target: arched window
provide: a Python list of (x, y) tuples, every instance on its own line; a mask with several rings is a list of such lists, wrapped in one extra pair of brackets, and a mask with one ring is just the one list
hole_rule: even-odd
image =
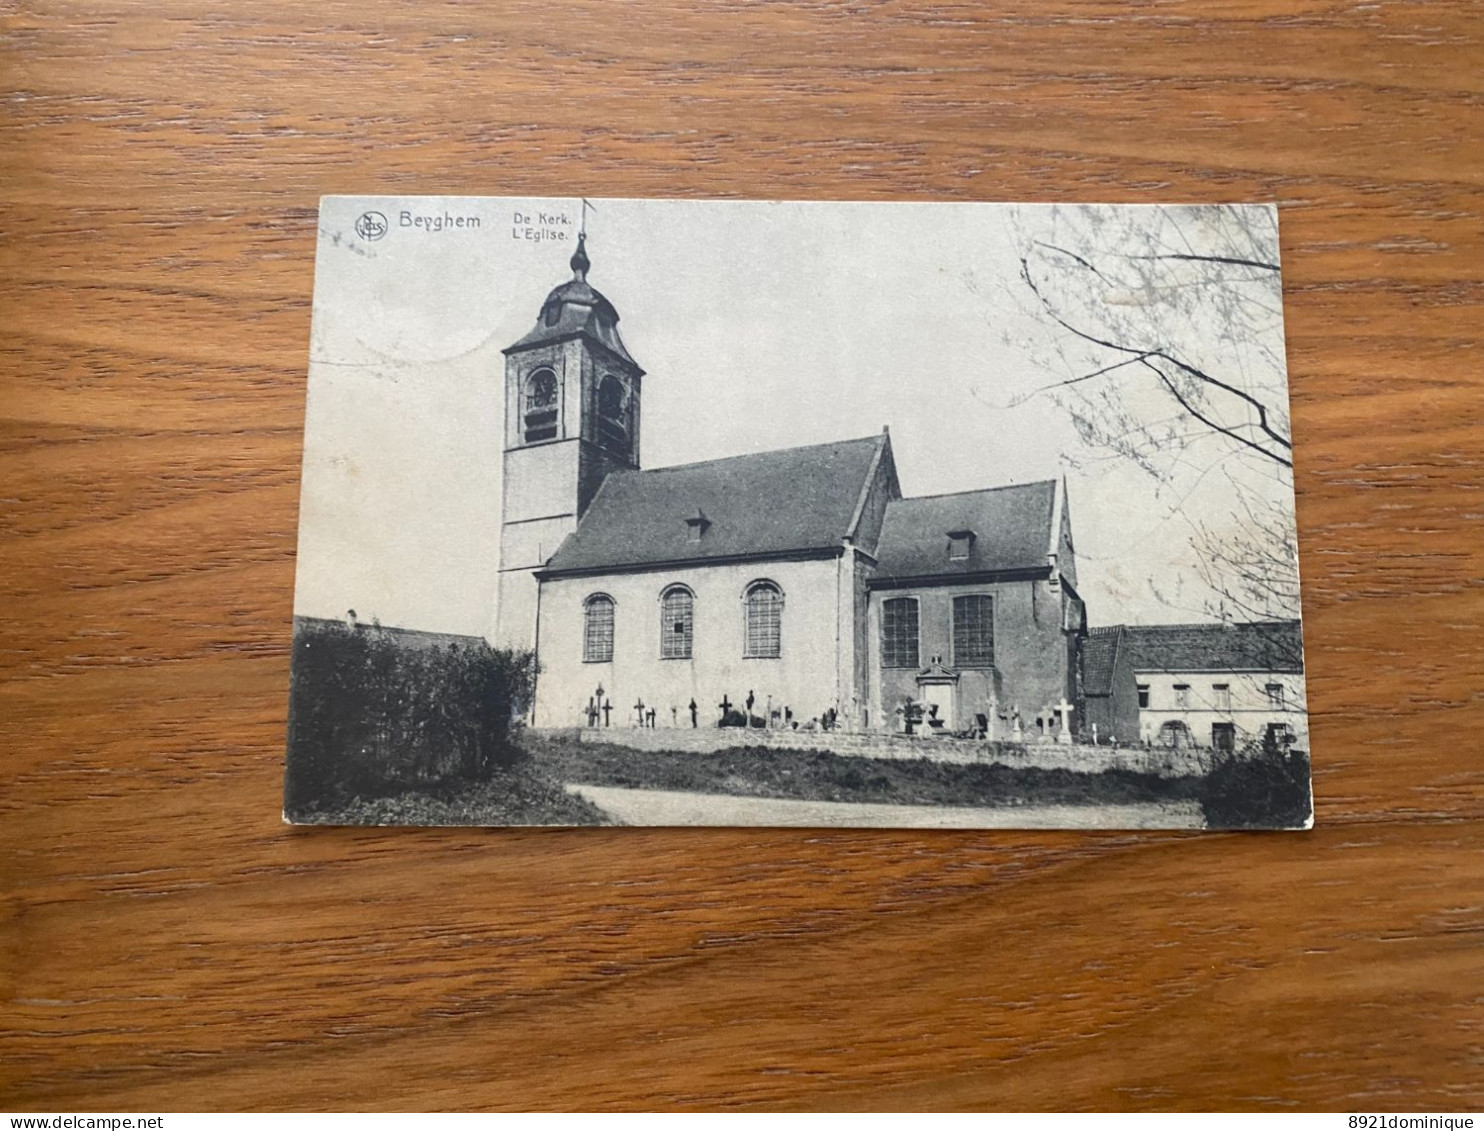
[(584, 662), (606, 663), (612, 661), (614, 644), (614, 602), (607, 594), (594, 594), (587, 599), (584, 606)]
[(884, 668), (917, 668), (919, 664), (919, 644), (918, 603), (915, 597), (903, 597), (884, 601), (882, 607), (881, 630), (881, 663)]
[(597, 401), (598, 415), (597, 426), (599, 441), (612, 446), (626, 447), (628, 439), (628, 395), (623, 383), (611, 374), (603, 377), (599, 385)]
[(690, 658), (692, 654), (693, 634), (693, 594), (684, 586), (676, 585), (665, 590), (661, 597), (661, 658)]
[(524, 403), (523, 408), (524, 442), (529, 443), (553, 439), (557, 437), (558, 403), (558, 383), (556, 375), (550, 368), (537, 369), (527, 380), (523, 392)]
[(1194, 745), (1192, 733), (1185, 722), (1178, 720), (1168, 720), (1162, 724), (1156, 740), (1156, 744), (1163, 747), (1176, 748), (1188, 748)]
[(745, 658), (778, 658), (781, 653), (781, 613), (784, 598), (776, 583), (764, 580), (755, 582), (747, 588), (745, 596)]

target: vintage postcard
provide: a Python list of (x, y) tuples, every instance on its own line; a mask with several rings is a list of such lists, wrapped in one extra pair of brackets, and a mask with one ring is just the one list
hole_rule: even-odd
[(295, 607), (285, 819), (310, 824), (660, 825), (1139, 828), (1307, 828), (1312, 814), (1277, 217), (1268, 205), (1145, 206), (693, 201), (541, 198), (325, 197), (320, 207)]

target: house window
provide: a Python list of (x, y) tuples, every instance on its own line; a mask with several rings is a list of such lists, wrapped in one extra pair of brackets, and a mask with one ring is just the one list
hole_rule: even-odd
[(949, 560), (954, 561), (963, 561), (968, 559), (975, 539), (975, 534), (970, 530), (949, 531)]
[(539, 369), (530, 376), (525, 384), (523, 414), (524, 442), (532, 443), (556, 438), (558, 413), (558, 383), (555, 373), (550, 369)]
[(1137, 687), (1138, 705), (1141, 709), (1145, 709), (1149, 708), (1150, 702), (1150, 685), (1146, 683), (1139, 683)]
[(1170, 720), (1163, 723), (1156, 739), (1156, 744), (1162, 747), (1175, 748), (1187, 748), (1194, 745), (1193, 737), (1188, 727), (1182, 720)]
[(888, 668), (917, 668), (919, 664), (919, 651), (918, 604), (916, 598), (896, 598), (884, 602), (882, 607), (881, 640), (882, 666)]
[(1190, 686), (1187, 684), (1175, 684), (1173, 687), (1175, 703), (1176, 708), (1184, 709), (1189, 707), (1189, 696)]
[(1214, 709), (1226, 711), (1231, 709), (1230, 684), (1213, 684), (1212, 688), (1213, 702)]
[(957, 596), (953, 600), (953, 656), (955, 666), (961, 668), (986, 668), (994, 665), (993, 605), (992, 598), (984, 595)]
[(665, 659), (691, 657), (693, 638), (693, 595), (689, 589), (677, 585), (665, 590), (661, 598), (661, 656)]
[(1285, 708), (1285, 688), (1281, 683), (1268, 683), (1265, 688), (1269, 706), (1274, 709), (1281, 710)]
[(584, 662), (611, 662), (613, 658), (614, 634), (614, 601), (605, 594), (595, 594), (587, 599), (584, 608)]
[(771, 581), (758, 581), (748, 588), (745, 599), (745, 658), (778, 658), (781, 653), (781, 614), (783, 599), (780, 589)]
[(621, 448), (626, 447), (628, 438), (627, 396), (623, 383), (616, 377), (610, 375), (603, 377), (598, 390), (598, 415), (597, 426), (599, 441), (607, 445)]

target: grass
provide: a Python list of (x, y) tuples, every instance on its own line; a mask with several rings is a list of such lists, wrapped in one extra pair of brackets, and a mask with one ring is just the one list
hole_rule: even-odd
[(419, 786), (381, 795), (359, 796), (306, 805), (287, 814), (295, 823), (320, 825), (519, 826), (527, 825), (590, 826), (616, 823), (590, 802), (567, 793), (560, 784), (528, 762), (496, 770), (487, 781), (457, 781)]
[(639, 751), (622, 745), (582, 743), (563, 736), (526, 736), (526, 744), (534, 763), (550, 778), (566, 783), (802, 800), (942, 806), (993, 807), (1060, 804), (1097, 806), (1118, 804), (1179, 802), (1199, 799), (1199, 781), (1192, 779), (1166, 779), (1117, 769), (1096, 773), (989, 765), (951, 765), (924, 760), (890, 761), (829, 753), (739, 746), (708, 754)]
[(1119, 769), (1093, 773), (995, 765), (953, 765), (921, 759), (887, 761), (814, 750), (786, 750), (740, 745), (709, 754), (642, 751), (614, 744), (579, 742), (563, 735), (526, 735), (526, 756), (483, 781), (451, 781), (314, 802), (289, 812), (295, 823), (329, 825), (593, 826), (617, 823), (594, 804), (566, 792), (562, 783), (793, 800), (986, 808), (1056, 805), (1108, 806), (1117, 804), (1200, 802), (1211, 828), (1299, 827), (1308, 817), (1308, 760), (1288, 759), (1280, 774), (1258, 761), (1238, 764), (1224, 777), (1166, 779)]

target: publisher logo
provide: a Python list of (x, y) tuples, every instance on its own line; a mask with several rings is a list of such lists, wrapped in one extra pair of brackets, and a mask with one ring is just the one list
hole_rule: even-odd
[(356, 221), (355, 230), (359, 237), (367, 241), (377, 241), (386, 235), (389, 229), (387, 217), (379, 211), (369, 211), (362, 214)]

